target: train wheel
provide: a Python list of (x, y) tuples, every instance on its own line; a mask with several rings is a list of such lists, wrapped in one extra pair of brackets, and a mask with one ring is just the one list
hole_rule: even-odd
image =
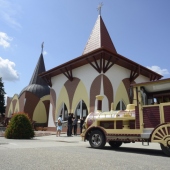
[(163, 144), (160, 144), (161, 148), (165, 155), (169, 156), (170, 158), (170, 146), (169, 144), (166, 148)]
[(122, 144), (122, 142), (120, 141), (109, 141), (109, 145), (114, 148), (119, 148)]
[(91, 133), (89, 138), (89, 142), (92, 148), (98, 148), (99, 149), (104, 147), (106, 143), (106, 140), (104, 135), (101, 131), (97, 130), (93, 130), (95, 131), (91, 131), (93, 132)]
[(152, 142), (160, 143), (161, 148), (164, 153), (168, 156), (170, 156), (170, 123), (165, 123), (159, 126), (154, 130), (152, 134), (151, 141)]

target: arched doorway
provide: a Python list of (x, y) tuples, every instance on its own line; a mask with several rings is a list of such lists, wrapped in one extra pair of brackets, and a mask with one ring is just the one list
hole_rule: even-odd
[(62, 119), (63, 121), (67, 121), (68, 119), (68, 110), (65, 103), (63, 103), (61, 107), (60, 115), (61, 114), (62, 115)]
[(116, 110), (125, 110), (126, 108), (126, 107), (123, 101), (121, 100), (120, 100), (117, 105), (116, 108)]
[(85, 118), (84, 119), (86, 118), (88, 114), (88, 110), (86, 105), (84, 101), (82, 99), (78, 104), (75, 111), (75, 114), (74, 114), (77, 119)]

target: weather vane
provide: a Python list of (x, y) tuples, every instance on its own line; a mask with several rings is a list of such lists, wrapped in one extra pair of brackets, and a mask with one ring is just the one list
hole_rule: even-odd
[(101, 9), (103, 5), (102, 1), (98, 6), (97, 9), (98, 12), (99, 10), (99, 15), (101, 15)]
[(41, 53), (43, 53), (44, 43), (43, 41), (41, 46), (42, 50)]

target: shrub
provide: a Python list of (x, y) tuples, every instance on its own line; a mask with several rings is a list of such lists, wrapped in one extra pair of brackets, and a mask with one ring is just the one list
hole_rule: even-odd
[(31, 122), (27, 114), (23, 113), (14, 113), (12, 117), (5, 131), (5, 137), (9, 139), (29, 139), (33, 138), (35, 134), (33, 129), (32, 126)]

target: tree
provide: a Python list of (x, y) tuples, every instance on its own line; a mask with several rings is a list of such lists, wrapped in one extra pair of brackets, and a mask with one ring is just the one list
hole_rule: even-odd
[(2, 81), (2, 79), (0, 76), (0, 112), (2, 116), (5, 112), (5, 104), (4, 95), (6, 94), (4, 90), (4, 85)]

